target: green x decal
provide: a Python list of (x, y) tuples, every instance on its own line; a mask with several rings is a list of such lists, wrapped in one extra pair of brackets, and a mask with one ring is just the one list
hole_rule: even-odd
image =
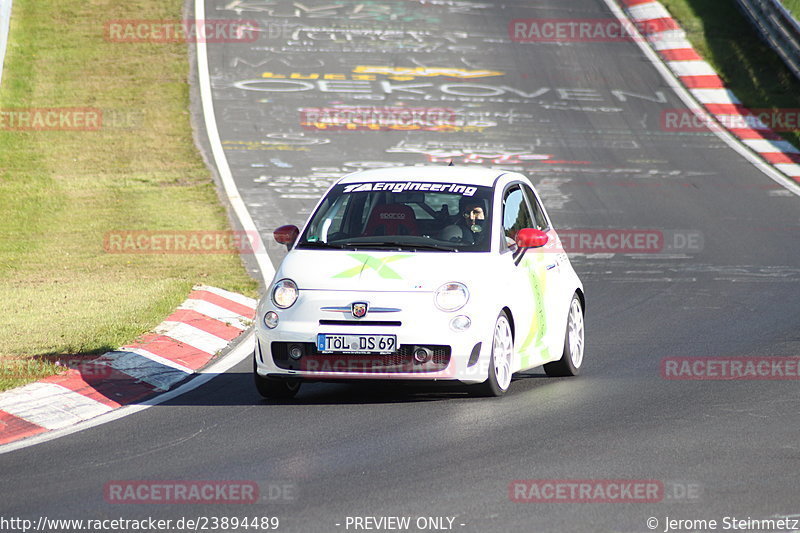
[(359, 265), (348, 269), (331, 277), (336, 278), (351, 278), (356, 276), (366, 269), (374, 270), (381, 278), (388, 279), (403, 279), (398, 273), (386, 264), (411, 257), (412, 256), (405, 254), (389, 256), (384, 258), (379, 258), (365, 254), (346, 254), (360, 263)]

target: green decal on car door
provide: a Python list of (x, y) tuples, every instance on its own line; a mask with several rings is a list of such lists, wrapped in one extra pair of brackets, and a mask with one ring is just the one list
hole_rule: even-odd
[(543, 342), (547, 328), (545, 291), (546, 279), (546, 270), (544, 264), (544, 258), (540, 253), (532, 256), (525, 254), (522, 264), (527, 271), (531, 292), (531, 299), (534, 304), (534, 312), (528, 334), (520, 346), (521, 361), (523, 368), (532, 365), (531, 358), (537, 353), (543, 361), (550, 358), (550, 350)]

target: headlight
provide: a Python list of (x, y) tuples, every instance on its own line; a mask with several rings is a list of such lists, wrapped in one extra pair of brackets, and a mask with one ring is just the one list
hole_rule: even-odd
[(298, 289), (296, 283), (289, 279), (283, 279), (275, 283), (272, 292), (272, 302), (278, 307), (284, 309), (291, 307), (297, 299), (298, 295)]
[(466, 304), (469, 297), (469, 293), (467, 288), (464, 284), (456, 282), (450, 282), (441, 286), (436, 290), (434, 298), (435, 305), (441, 310), (449, 312), (458, 310)]

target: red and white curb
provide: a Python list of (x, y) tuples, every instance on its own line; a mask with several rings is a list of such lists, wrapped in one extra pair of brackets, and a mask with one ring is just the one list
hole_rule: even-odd
[(731, 124), (744, 126), (725, 128), (738, 140), (783, 174), (796, 182), (800, 182), (800, 150), (782, 138), (762, 122), (728, 89), (711, 65), (696, 52), (678, 23), (658, 0), (619, 0), (629, 18), (636, 22), (639, 27), (648, 29), (644, 37), (657, 54), (693, 97), (706, 111), (723, 125)]
[(168, 390), (203, 367), (249, 327), (255, 314), (256, 300), (214, 287), (195, 286), (186, 301), (155, 329), (135, 342), (91, 360), (81, 362), (78, 368), (70, 368), (65, 372), (0, 394), (0, 446), (49, 431), (62, 429), (107, 413), (120, 407), (142, 401)]

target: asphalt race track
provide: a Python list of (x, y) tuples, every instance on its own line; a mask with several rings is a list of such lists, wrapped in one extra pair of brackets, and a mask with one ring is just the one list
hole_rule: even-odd
[[(297, 2), (282, 0), (207, 0), (208, 19), (250, 19), (259, 23), (257, 40), (208, 45), (216, 115), (225, 152), (240, 191), (277, 264), (286, 252), (270, 239), (274, 227), (301, 223), (334, 178), (364, 167), (434, 163), (481, 164), (521, 170), (533, 178), (557, 227), (583, 230), (658, 230), (663, 237), (662, 249), (629, 253), (589, 250), (571, 256), (587, 292), (587, 360), (580, 378), (548, 379), (539, 370), (518, 377), (502, 399), (472, 399), (458, 389), (335, 384), (306, 385), (292, 403), (263, 402), (254, 390), (249, 360), (189, 394), (120, 420), (0, 456), (2, 515), (30, 518), (279, 517), (281, 532), (347, 531), (347, 517), (450, 517), (456, 531), (646, 532), (648, 517), (658, 518), (660, 532), (669, 519), (712, 519), (759, 518), (800, 515), (800, 398), (796, 380), (674, 380), (661, 377), (662, 359), (684, 357), (800, 356), (800, 199), (762, 174), (710, 132), (665, 131), (661, 111), (685, 108), (634, 42), (511, 42), (508, 24), (514, 19), (610, 19), (612, 14), (601, 0), (564, 0)], [(251, 505), (119, 504), (108, 502), (103, 487), (118, 480), (250, 480), (260, 484), (262, 500)], [(657, 480), (664, 488), (657, 502), (614, 503), (514, 502), (508, 491), (514, 480)], [(410, 108), (417, 117), (401, 129), (387, 123), (372, 129), (356, 122), (333, 128), (321, 118), (335, 107), (369, 108), (387, 114)], [(435, 113), (448, 118), (447, 124), (432, 124)]]

